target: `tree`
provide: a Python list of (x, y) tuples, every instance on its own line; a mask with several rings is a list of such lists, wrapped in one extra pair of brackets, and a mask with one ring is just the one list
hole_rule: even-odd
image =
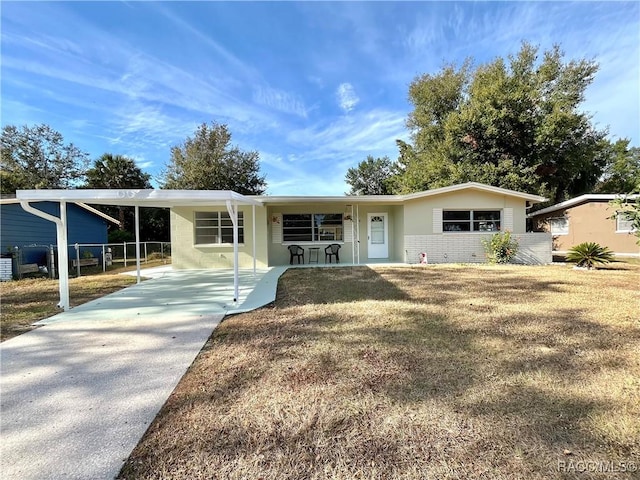
[(604, 169), (603, 175), (595, 189), (597, 192), (604, 193), (626, 194), (636, 191), (640, 192), (640, 148), (634, 147), (629, 148), (630, 139), (621, 139), (609, 145), (607, 157), (607, 162)]
[(631, 222), (631, 232), (635, 235), (637, 239), (636, 243), (640, 246), (640, 189), (638, 193), (619, 197), (612, 201), (610, 203), (615, 210), (614, 215), (610, 218), (614, 218), (622, 217), (623, 219)]
[[(99, 158), (95, 160), (93, 165), (86, 173), (86, 181), (83, 188), (106, 189), (122, 189), (126, 188), (141, 189), (147, 189), (152, 188), (150, 181), (150, 175), (144, 172), (136, 165), (134, 160), (125, 156), (106, 153)], [(126, 224), (132, 225), (133, 221), (126, 222), (126, 217), (133, 218), (133, 208), (122, 206), (101, 206), (100, 209), (106, 213), (113, 216), (116, 214), (120, 222), (120, 230), (126, 230)]]
[(188, 137), (182, 145), (171, 147), (171, 159), (164, 176), (164, 189), (221, 190), (231, 190), (241, 194), (253, 194), (258, 195), (264, 193), (266, 186), (265, 178), (259, 174), (259, 155), (257, 151), (244, 152), (235, 146), (231, 146), (231, 135), (226, 125), (214, 123), (210, 125), (202, 124), (197, 128), (193, 138)]
[(1, 191), (3, 194), (12, 193), (19, 189), (65, 189), (74, 186), (83, 176), (88, 163), (88, 154), (83, 152), (71, 143), (65, 144), (62, 135), (47, 125), (42, 124), (31, 127), (26, 125), (20, 128), (13, 125), (7, 125), (2, 128), (1, 145), (0, 168)]
[(603, 170), (606, 159), (606, 131), (597, 131), (591, 123), (591, 117), (578, 109), (597, 70), (597, 64), (585, 60), (564, 62), (563, 54), (557, 46), (538, 57), (538, 49), (524, 42), (517, 55), (511, 55), (506, 59), (499, 58), (473, 70), (468, 60), (460, 69), (446, 65), (437, 75), (421, 75), (410, 84), (409, 97), (414, 107), (407, 120), (412, 143), (405, 146), (398, 163), (404, 162), (391, 180), (396, 194), (472, 181), (548, 196), (554, 204), (568, 197), (593, 190)]
[(366, 160), (360, 162), (356, 168), (349, 168), (346, 174), (345, 181), (351, 187), (348, 195), (385, 195), (390, 193), (388, 181), (391, 176), (392, 161), (387, 157), (379, 158), (368, 156)]

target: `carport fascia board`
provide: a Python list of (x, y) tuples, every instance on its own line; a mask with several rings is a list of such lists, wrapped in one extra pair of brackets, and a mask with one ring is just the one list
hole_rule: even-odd
[(55, 201), (80, 202), (91, 204), (114, 205), (169, 208), (179, 206), (218, 205), (225, 205), (229, 201), (247, 205), (262, 206), (262, 202), (254, 198), (246, 196), (227, 190), (167, 190), (145, 189), (89, 189), (65, 190), (54, 189), (50, 190), (17, 190), (16, 199), (33, 202), (38, 201)]
[[(15, 195), (24, 209), (55, 223), (59, 231), (66, 230), (66, 215), (61, 214), (61, 218), (41, 215), (28, 203), (43, 201), (60, 202), (61, 208), (68, 202), (80, 202), (92, 204), (134, 206), (136, 211), (136, 256), (137, 278), (140, 283), (139, 207), (154, 207), (169, 208), (178, 206), (219, 205), (224, 205), (232, 218), (234, 233), (234, 301), (237, 301), (239, 289), (238, 280), (238, 240), (237, 204), (251, 205), (254, 211), (253, 217), (255, 220), (255, 206), (263, 206), (261, 201), (227, 190), (165, 190), (143, 189), (89, 189), (69, 190), (54, 189), (50, 190), (18, 190)], [(68, 273), (65, 255), (58, 255), (58, 269), (60, 277), (60, 301), (59, 306), (65, 310), (69, 310)], [(255, 234), (254, 236), (254, 273), (255, 271)], [(60, 253), (60, 244), (57, 249)]]

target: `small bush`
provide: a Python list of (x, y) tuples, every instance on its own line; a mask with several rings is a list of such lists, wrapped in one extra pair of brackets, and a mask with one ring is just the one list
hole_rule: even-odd
[(490, 240), (483, 239), (482, 243), (485, 250), (488, 261), (493, 264), (499, 263), (499, 264), (511, 262), (516, 256), (519, 245), (517, 239), (512, 236), (511, 232), (506, 231), (504, 232), (499, 232), (493, 235)]
[(149, 253), (146, 259), (147, 261), (162, 260), (166, 260), (164, 261), (170, 260), (170, 257), (165, 253), (164, 255), (159, 252), (153, 252)]
[(576, 266), (591, 269), (597, 264), (604, 264), (608, 263), (614, 259), (613, 252), (606, 247), (604, 247), (594, 242), (584, 242), (569, 249), (566, 258), (567, 262), (575, 262)]
[(115, 243), (130, 242), (134, 240), (134, 236), (132, 233), (125, 230), (117, 230), (113, 230), (108, 233), (108, 243)]

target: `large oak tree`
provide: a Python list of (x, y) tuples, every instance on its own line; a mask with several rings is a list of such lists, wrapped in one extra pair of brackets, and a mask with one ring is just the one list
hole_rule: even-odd
[(555, 202), (592, 190), (602, 173), (607, 160), (606, 130), (598, 130), (592, 123), (590, 115), (580, 110), (585, 93), (598, 68), (596, 63), (588, 60), (566, 61), (559, 47), (555, 47), (539, 56), (537, 47), (524, 43), (518, 53), (472, 68), (470, 60), (459, 68), (449, 65), (434, 75), (427, 74), (417, 77), (410, 85), (409, 98), (414, 107), (407, 120), (411, 133), (411, 143), (403, 143), (392, 183), (394, 193), (404, 193), (471, 181), (543, 195)]
[(231, 133), (226, 125), (213, 122), (210, 126), (204, 123), (196, 129), (193, 137), (188, 137), (182, 145), (174, 146), (171, 150), (171, 159), (164, 176), (163, 188), (170, 189), (205, 190), (232, 190), (241, 194), (263, 194), (266, 188), (265, 177), (260, 174), (259, 163), (259, 154), (255, 151), (242, 151), (236, 146), (231, 146)]

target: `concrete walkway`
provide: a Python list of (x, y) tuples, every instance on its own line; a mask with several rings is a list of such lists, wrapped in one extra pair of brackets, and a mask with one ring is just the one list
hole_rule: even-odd
[(233, 302), (232, 272), (192, 271), (187, 272), (155, 271), (155, 278), (83, 305), (40, 322), (44, 326), (0, 344), (0, 475), (2, 479), (105, 479), (114, 478), (212, 332), (226, 314), (251, 310), (274, 300), (278, 278), (285, 268), (254, 273), (243, 271), (241, 277), (241, 294), (237, 306)]

